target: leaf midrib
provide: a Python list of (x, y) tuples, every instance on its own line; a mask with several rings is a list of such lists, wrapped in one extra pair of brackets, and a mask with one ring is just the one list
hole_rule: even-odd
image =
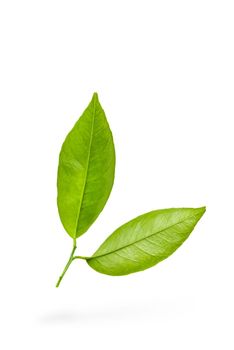
[(94, 96), (93, 103), (92, 123), (90, 138), (88, 155), (87, 159), (85, 176), (84, 178), (84, 182), (82, 192), (80, 204), (78, 208), (77, 220), (76, 225), (75, 237), (73, 238), (78, 238), (76, 237), (79, 225), (80, 214), (84, 196), (85, 191), (87, 182), (88, 171), (89, 169), (90, 157), (92, 145), (93, 138), (94, 124), (95, 115), (96, 105), (96, 96)]
[(135, 244), (153, 236), (164, 231), (182, 223), (187, 220), (193, 218), (191, 217), (195, 217), (199, 214), (195, 215), (192, 215), (188, 217), (184, 220), (180, 221), (175, 224), (169, 226), (148, 236), (135, 241), (135, 242), (128, 244), (122, 247), (110, 252), (100, 255), (96, 256), (92, 256), (86, 259), (87, 260), (89, 260), (103, 257), (107, 255), (109, 255), (124, 249)]

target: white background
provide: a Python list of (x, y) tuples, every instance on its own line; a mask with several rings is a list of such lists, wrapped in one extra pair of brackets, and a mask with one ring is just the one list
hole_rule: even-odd
[[(0, 291), (1, 349), (139, 349), (182, 350), (233, 349), (233, 297), (234, 235), (233, 228), (234, 206), (233, 135), (234, 99), (234, 1), (166, 1), (128, 1), (95, 1), (7, 0), (0, 2), (0, 167), (1, 238), (0, 249)], [(87, 105), (94, 91), (98, 92), (114, 135), (117, 157), (115, 185), (106, 207), (91, 229), (78, 240), (78, 253), (89, 256), (112, 231), (125, 222), (140, 214), (154, 209), (186, 206), (190, 207), (207, 206), (207, 211), (188, 240), (173, 256), (147, 271), (123, 277), (110, 277), (96, 273), (83, 261), (75, 261), (57, 290), (56, 281), (71, 251), (72, 242), (60, 223), (56, 205), (56, 174), (59, 151), (64, 138)]]

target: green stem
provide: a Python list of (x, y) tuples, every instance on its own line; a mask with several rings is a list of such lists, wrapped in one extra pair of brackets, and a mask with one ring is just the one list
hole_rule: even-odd
[(74, 253), (77, 247), (76, 244), (76, 240), (74, 237), (73, 242), (73, 248), (71, 254), (67, 263), (65, 266), (65, 267), (61, 275), (60, 276), (56, 285), (56, 287), (60, 287), (59, 286), (65, 274), (73, 260), (74, 256)]
[(89, 258), (90, 257), (80, 256), (73, 256), (72, 260), (79, 259), (88, 260)]

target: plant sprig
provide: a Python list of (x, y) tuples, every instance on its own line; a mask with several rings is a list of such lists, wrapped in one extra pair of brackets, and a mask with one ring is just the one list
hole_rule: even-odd
[(115, 167), (115, 152), (112, 134), (104, 112), (98, 99), (98, 94), (94, 93), (92, 100), (88, 106), (67, 136), (62, 146), (59, 158), (57, 185), (58, 193), (57, 201), (60, 218), (65, 229), (74, 241), (72, 251), (63, 271), (58, 280), (56, 287), (58, 287), (72, 262), (76, 259), (83, 259), (95, 270), (101, 273), (114, 276), (125, 275), (144, 270), (155, 265), (169, 256), (187, 239), (197, 223), (205, 212), (206, 208), (174, 208), (151, 211), (136, 218), (123, 225), (111, 234), (91, 257), (75, 255), (77, 238), (86, 232), (102, 211), (110, 195), (114, 181)]

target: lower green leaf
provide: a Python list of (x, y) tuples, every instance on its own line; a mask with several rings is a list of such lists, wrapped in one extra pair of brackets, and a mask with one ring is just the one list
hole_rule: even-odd
[(123, 225), (111, 234), (91, 257), (86, 259), (87, 263), (95, 270), (101, 273), (115, 276), (128, 274), (144, 270), (151, 267), (170, 256), (188, 237), (193, 230), (195, 226), (205, 212), (206, 208), (203, 207), (199, 208), (177, 208), (158, 210), (147, 213), (140, 216)]

